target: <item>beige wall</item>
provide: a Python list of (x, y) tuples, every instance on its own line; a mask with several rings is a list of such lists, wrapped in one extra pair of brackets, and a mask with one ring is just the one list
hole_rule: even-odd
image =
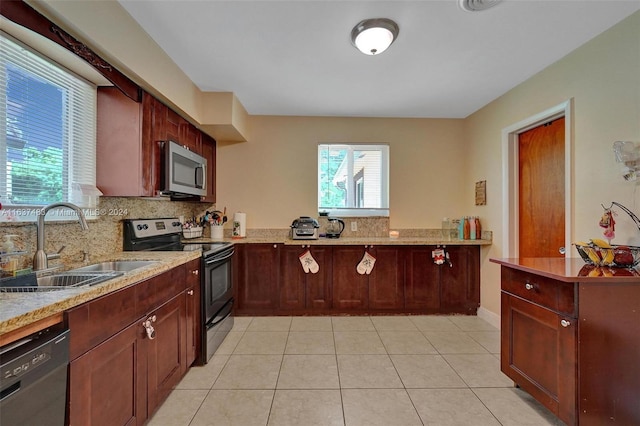
[[(486, 219), (486, 228), (494, 231), (494, 244), (483, 251), (481, 297), (482, 306), (495, 313), (500, 313), (499, 284), (499, 267), (488, 261), (488, 257), (501, 257), (503, 253), (502, 240), (503, 236), (502, 227), (505, 219), (502, 215), (502, 170), (501, 133), (503, 129), (573, 98), (573, 178), (575, 183), (573, 193), (573, 241), (602, 237), (598, 222), (603, 212), (602, 203), (609, 207), (611, 201), (616, 201), (640, 213), (640, 202), (635, 198), (636, 184), (623, 181), (620, 175), (619, 167), (613, 160), (612, 143), (617, 140), (629, 140), (640, 142), (640, 12), (635, 14), (589, 42), (467, 118), (464, 124), (469, 149), (467, 158), (478, 160), (468, 162), (467, 186), (474, 180), (487, 180), (487, 207), (467, 208)], [(632, 243), (640, 246), (640, 234), (627, 215), (620, 211), (617, 221), (617, 243)], [(575, 257), (575, 248), (571, 247), (570, 254)]]
[(463, 129), (461, 120), (437, 119), (398, 119), (252, 116), (250, 120), (252, 139), (246, 143), (220, 144), (217, 153), (217, 193), (218, 207), (227, 206), (229, 212), (242, 211), (247, 213), (248, 228), (287, 228), (295, 218), (302, 215), (317, 216), (317, 144), (325, 142), (366, 143), (381, 142), (390, 144), (390, 228), (439, 228), (442, 216), (458, 216), (463, 214), (465, 178), (463, 163), (466, 155), (466, 142), (462, 136)]

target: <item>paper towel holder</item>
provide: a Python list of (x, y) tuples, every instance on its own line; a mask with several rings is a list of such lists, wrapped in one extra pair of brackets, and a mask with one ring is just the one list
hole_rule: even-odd
[(232, 238), (237, 239), (246, 237), (246, 214), (242, 212), (235, 212), (233, 219)]

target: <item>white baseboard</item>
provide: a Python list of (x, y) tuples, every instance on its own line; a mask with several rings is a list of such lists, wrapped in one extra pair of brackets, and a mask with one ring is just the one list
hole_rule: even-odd
[(477, 315), (478, 317), (483, 319), (495, 327), (500, 329), (501, 325), (501, 319), (500, 315), (494, 313), (481, 306), (478, 308)]

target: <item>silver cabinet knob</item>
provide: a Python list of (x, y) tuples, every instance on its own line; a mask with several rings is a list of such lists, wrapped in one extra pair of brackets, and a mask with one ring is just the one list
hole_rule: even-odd
[(559, 252), (561, 255), (565, 255), (566, 251), (566, 248), (565, 247), (561, 247), (559, 248)]
[(570, 321), (563, 319), (562, 318), (561, 323), (562, 327), (566, 327), (565, 328), (571, 325)]
[(195, 269), (196, 270), (192, 270), (192, 274), (196, 276), (200, 275), (199, 274), (199, 270)]
[(188, 290), (187, 293), (188, 295), (192, 296), (194, 295), (194, 291), (192, 290)]
[(534, 289), (534, 285), (528, 282), (526, 282), (525, 285), (526, 290), (532, 290)]

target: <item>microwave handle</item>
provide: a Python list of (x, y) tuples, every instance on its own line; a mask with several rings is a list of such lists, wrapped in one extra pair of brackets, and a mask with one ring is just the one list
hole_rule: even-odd
[(195, 186), (198, 188), (205, 189), (206, 164), (202, 164), (202, 165), (196, 167), (195, 170)]

